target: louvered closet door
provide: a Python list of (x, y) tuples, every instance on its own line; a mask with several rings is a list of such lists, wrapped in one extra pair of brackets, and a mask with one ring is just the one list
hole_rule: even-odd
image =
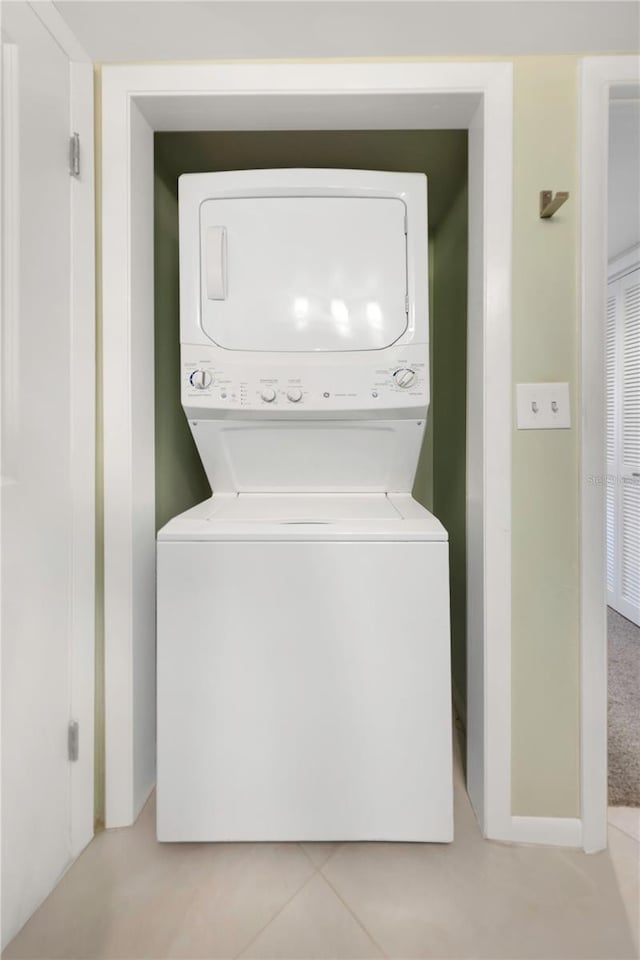
[(606, 349), (607, 369), (607, 485), (607, 580), (608, 602), (622, 614), (640, 625), (640, 268), (609, 285), (607, 303)]
[(606, 496), (606, 574), (608, 601), (609, 606), (616, 607), (618, 575), (617, 566), (617, 519), (618, 515), (617, 454), (617, 441), (616, 437), (618, 421), (617, 374), (618, 370), (617, 347), (618, 342), (617, 329), (619, 290), (619, 283), (615, 282), (608, 285), (605, 343), (606, 361), (606, 471), (607, 475)]
[(640, 625), (640, 271), (636, 271), (621, 280), (620, 300), (622, 353), (621, 429), (620, 446), (621, 499), (619, 533), (620, 539), (620, 611)]

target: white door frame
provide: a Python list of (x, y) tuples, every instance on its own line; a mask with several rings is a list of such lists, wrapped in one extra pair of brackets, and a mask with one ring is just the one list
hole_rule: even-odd
[[(67, 58), (69, 74), (68, 133), (77, 132), (81, 142), (81, 168), (78, 176), (69, 179), (69, 232), (70, 294), (68, 319), (70, 404), (68, 409), (71, 539), (69, 552), (68, 621), (69, 720), (79, 723), (78, 759), (68, 765), (68, 818), (64, 834), (68, 859), (59, 866), (67, 868), (94, 836), (95, 544), (95, 304), (94, 87), (93, 65), (51, 3), (39, 2), (23, 12), (39, 20)], [(1, 213), (4, 252), (0, 282), (4, 319), (8, 328), (20, 323), (20, 238), (21, 232), (19, 196), (23, 159), (20, 154), (20, 118), (19, 85), (20, 45), (3, 39), (0, 84), (2, 107), (5, 115), (4, 132), (0, 161), (4, 204)], [(35, 910), (44, 892), (38, 879), (23, 893), (21, 909)], [(11, 926), (2, 925), (3, 946), (28, 917), (12, 916)], [(17, 375), (17, 356), (3, 357), (4, 372), (9, 380)], [(66, 161), (64, 136), (58, 161), (64, 173)], [(15, 393), (7, 383), (10, 404)], [(64, 745), (65, 729), (60, 729), (60, 742)], [(43, 494), (46, 498), (46, 473)]]
[[(95, 203), (94, 180), (94, 101), (93, 64), (51, 2), (39, 2), (31, 8), (69, 59), (70, 80), (69, 133), (78, 132), (81, 145), (81, 175), (70, 180), (70, 223), (71, 251), (70, 371), (71, 385), (70, 426), (73, 497), (70, 611), (70, 717), (79, 723), (79, 759), (70, 766), (70, 852), (72, 859), (78, 855), (94, 835), (94, 771), (95, 613), (95, 348)], [(20, 176), (16, 134), (3, 149), (4, 156), (11, 161), (4, 173), (7, 196), (17, 196)], [(18, 124), (17, 105), (13, 104), (11, 65), (3, 64), (4, 106)], [(8, 297), (12, 310), (19, 309), (14, 294), (18, 261), (11, 265), (11, 275), (3, 277), (5, 305)], [(19, 236), (16, 205), (2, 211), (3, 227), (8, 236)]]
[(617, 91), (640, 84), (640, 58), (635, 56), (585, 58), (581, 63), (580, 92), (581, 250), (581, 531), (581, 777), (583, 845), (588, 852), (606, 848), (607, 836), (607, 671), (605, 509), (605, 318), (607, 275), (608, 167), (609, 102)]
[(37, 0), (32, 9), (69, 59), (70, 79), (70, 102), (69, 133), (78, 133), (80, 145), (80, 173), (70, 179), (71, 271), (71, 348), (70, 367), (71, 389), (71, 474), (73, 486), (73, 519), (72, 580), (70, 600), (71, 649), (70, 654), (71, 686), (71, 718), (79, 724), (78, 760), (71, 764), (71, 857), (77, 857), (94, 835), (95, 729), (95, 595), (96, 508), (95, 493), (96, 459), (96, 386), (95, 186), (94, 71), (93, 63), (51, 0)]
[(94, 126), (94, 65), (87, 59), (70, 61), (71, 81), (70, 131), (78, 133), (80, 145), (80, 175), (71, 182), (71, 365), (71, 473), (73, 485), (73, 553), (71, 607), (71, 715), (79, 726), (78, 760), (71, 765), (71, 855), (75, 858), (94, 836), (95, 726), (95, 599), (96, 504), (95, 491), (96, 459), (96, 340)]
[(80, 174), (70, 179), (71, 267), (71, 349), (70, 366), (71, 388), (71, 473), (73, 485), (73, 527), (71, 608), (71, 718), (79, 724), (79, 759), (71, 765), (71, 857), (77, 857), (94, 835), (95, 727), (95, 525), (96, 373), (95, 201), (94, 164), (94, 65), (52, 2), (39, 0), (32, 9), (69, 59), (70, 77), (70, 103), (69, 132), (78, 134), (80, 142)]
[[(467, 526), (468, 557), (469, 735), (468, 790), (485, 835), (502, 839), (539, 839), (528, 818), (511, 817), (511, 409), (512, 65), (507, 63), (424, 63), (169, 65), (107, 65), (102, 70), (104, 475), (105, 557), (106, 826), (131, 824), (154, 785), (154, 698), (155, 586), (153, 296), (153, 130), (217, 129), (452, 128), (468, 127), (470, 160)], [(555, 821), (552, 842), (572, 842), (559, 832)]]

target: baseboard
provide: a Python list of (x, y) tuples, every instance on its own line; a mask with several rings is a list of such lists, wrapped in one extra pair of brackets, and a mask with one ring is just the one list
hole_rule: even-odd
[[(575, 848), (583, 848), (583, 829), (582, 820), (577, 818), (565, 818), (512, 816), (507, 818), (505, 823), (501, 824), (500, 829), (488, 833), (488, 839), (517, 843), (561, 846)], [(466, 704), (454, 682), (451, 687), (454, 710), (466, 736)]]
[(452, 681), (452, 699), (454, 710), (461, 722), (466, 733), (467, 723), (466, 702), (455, 682)]
[(582, 820), (577, 818), (534, 817), (512, 816), (499, 837), (494, 838), (508, 842), (547, 845), (553, 845), (577, 848), (582, 848)]

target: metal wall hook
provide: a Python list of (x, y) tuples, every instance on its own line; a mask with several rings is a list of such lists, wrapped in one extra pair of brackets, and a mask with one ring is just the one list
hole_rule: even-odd
[(544, 190), (540, 192), (540, 218), (551, 218), (556, 211), (563, 205), (570, 196), (569, 192), (565, 192), (561, 191), (556, 193), (555, 197), (553, 197), (553, 191), (549, 190)]

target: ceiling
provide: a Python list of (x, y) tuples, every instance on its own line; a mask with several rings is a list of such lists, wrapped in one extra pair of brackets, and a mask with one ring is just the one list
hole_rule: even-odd
[(426, 173), (428, 178), (429, 228), (436, 230), (467, 177), (467, 130), (432, 130), (306, 131), (283, 131), (155, 133), (156, 169), (173, 190), (179, 174), (224, 170), (303, 167), (361, 169)]
[(227, 0), (221, 3), (208, 0), (55, 0), (55, 6), (91, 59), (97, 62), (174, 61), (193, 60), (408, 56), (462, 56), (634, 52), (640, 45), (640, 6), (633, 0), (554, 0), (550, 3), (532, 0), (428, 0), (359, 0)]

